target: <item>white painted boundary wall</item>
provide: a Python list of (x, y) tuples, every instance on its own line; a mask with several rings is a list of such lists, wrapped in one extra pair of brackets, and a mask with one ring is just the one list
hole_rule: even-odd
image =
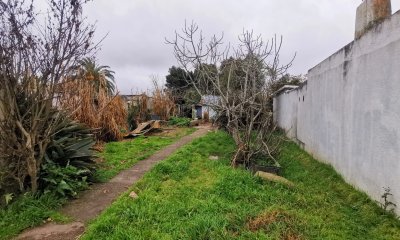
[(364, 191), (375, 200), (382, 201), (383, 187), (390, 187), (393, 196), (391, 200), (399, 206), (396, 211), (400, 215), (400, 40), (400, 11), (379, 25), (377, 25), (359, 39), (349, 44), (309, 71), (308, 80), (303, 86), (289, 92), (284, 92), (274, 98), (274, 117), (277, 125), (288, 131), (288, 136), (295, 139), (310, 153), (319, 160), (330, 164), (344, 177), (347, 182)]

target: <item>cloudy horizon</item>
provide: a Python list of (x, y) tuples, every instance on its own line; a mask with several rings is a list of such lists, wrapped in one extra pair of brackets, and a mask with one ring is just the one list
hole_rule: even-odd
[[(181, 29), (186, 21), (195, 21), (207, 36), (224, 33), (224, 42), (232, 42), (235, 46), (237, 37), (244, 29), (251, 30), (267, 39), (275, 35), (282, 35), (284, 39), (282, 54), (282, 62), (288, 61), (296, 53), (296, 58), (289, 73), (294, 74), (306, 74), (308, 70), (353, 40), (356, 9), (362, 0), (284, 0), (276, 1), (254, 0), (237, 1), (221, 0), (216, 1), (208, 0), (194, 0), (190, 1), (176, 0), (165, 1), (159, 0), (121, 0), (117, 1), (98, 0), (88, 3), (83, 12), (91, 22), (97, 21), (97, 29), (96, 36), (100, 38), (108, 34), (102, 43), (102, 47), (97, 57), (100, 64), (109, 66), (116, 72), (115, 76), (119, 90), (123, 94), (147, 90), (152, 87), (150, 77), (154, 75), (163, 80), (168, 73), (168, 69), (174, 65), (178, 65), (173, 55), (173, 48), (165, 43), (165, 38), (173, 38), (175, 30)], [(392, 13), (398, 12), (400, 6), (400, 0), (392, 0)]]

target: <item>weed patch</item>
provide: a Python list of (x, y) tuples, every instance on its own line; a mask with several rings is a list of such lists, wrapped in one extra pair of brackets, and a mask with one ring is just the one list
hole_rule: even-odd
[[(67, 223), (72, 220), (56, 211), (68, 200), (54, 194), (47, 193), (40, 196), (30, 195), (28, 194), (20, 196), (12, 201), (9, 205), (4, 208), (0, 208), (0, 239), (9, 239), (23, 230), (27, 228), (36, 226), (50, 221), (54, 222)], [(141, 137), (130, 141), (114, 142), (108, 143), (104, 145), (104, 151), (101, 155), (103, 159), (97, 172), (96, 178), (101, 181), (106, 181), (114, 176), (124, 169), (131, 167), (137, 162), (144, 159), (163, 147), (172, 143), (182, 137), (195, 131), (193, 128), (180, 128), (176, 131), (171, 131), (169, 136), (161, 136)]]
[(99, 169), (97, 170), (95, 178), (99, 181), (104, 182), (110, 179), (116, 175), (121, 171), (126, 169), (132, 166), (139, 161), (143, 160), (150, 156), (162, 148), (174, 142), (184, 136), (192, 133), (196, 130), (192, 128), (180, 128), (171, 130), (166, 133), (161, 133), (154, 136), (146, 137), (141, 137), (130, 140), (115, 142), (111, 142), (104, 145), (104, 151), (98, 156), (102, 159), (99, 163)]
[[(296, 188), (288, 188), (279, 184), (264, 181), (254, 176), (247, 170), (230, 167), (230, 160), (235, 148), (233, 141), (226, 133), (218, 131), (196, 140), (182, 148), (166, 160), (158, 164), (127, 192), (91, 223), (82, 239), (225, 239), (285, 239), (289, 240), (310, 239), (358, 239), (391, 240), (400, 239), (400, 222), (393, 216), (386, 213), (363, 193), (357, 191), (346, 183), (331, 167), (316, 161), (292, 142), (285, 141), (279, 160), (283, 168), (283, 176), (296, 184)], [(133, 190), (139, 195), (134, 201), (127, 195)], [(210, 155), (219, 156), (218, 160), (209, 160)]]

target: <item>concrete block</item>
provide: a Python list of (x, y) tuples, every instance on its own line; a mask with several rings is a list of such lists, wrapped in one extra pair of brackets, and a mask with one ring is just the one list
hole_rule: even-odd
[(375, 24), (379, 24), (381, 22), (385, 19), (391, 16), (392, 12), (391, 7), (391, 0), (364, 0), (362, 4), (357, 8), (356, 16), (355, 33), (355, 39), (359, 39), (365, 32), (372, 28)]

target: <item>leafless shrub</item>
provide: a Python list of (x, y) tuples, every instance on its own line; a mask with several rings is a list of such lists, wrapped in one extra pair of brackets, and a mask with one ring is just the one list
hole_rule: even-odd
[(223, 46), (223, 36), (219, 37), (214, 36), (207, 42), (196, 24), (185, 25), (181, 33), (176, 33), (175, 38), (166, 42), (173, 46), (175, 56), (182, 67), (188, 72), (194, 70), (191, 83), (200, 95), (217, 96), (218, 100), (210, 104), (218, 114), (220, 119), (224, 119), (226, 129), (233, 137), (237, 146), (237, 150), (232, 160), (232, 165), (243, 164), (249, 168), (256, 158), (261, 155), (267, 157), (276, 162), (274, 156), (278, 148), (272, 139), (272, 135), (275, 127), (272, 123), (272, 112), (267, 101), (272, 97), (268, 90), (269, 85), (281, 77), (292, 64), (293, 60), (286, 64), (280, 64), (280, 55), (283, 39), (275, 37), (266, 42), (259, 36), (255, 36), (253, 32), (245, 31), (239, 37), (239, 43), (237, 47)]

